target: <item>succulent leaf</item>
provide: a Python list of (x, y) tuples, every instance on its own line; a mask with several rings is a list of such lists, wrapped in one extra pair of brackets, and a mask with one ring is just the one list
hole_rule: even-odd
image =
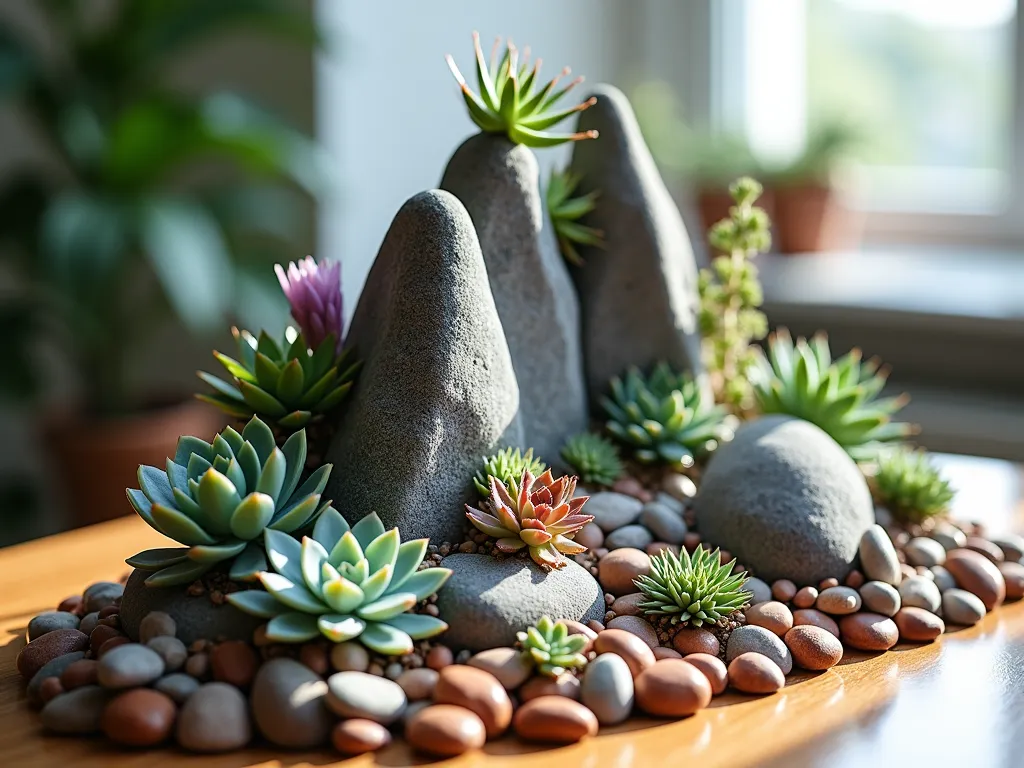
[(482, 468), (474, 475), (474, 484), (482, 497), (487, 498), (490, 494), (490, 478), (494, 477), (508, 489), (514, 481), (521, 478), (524, 471), (528, 469), (533, 476), (539, 476), (547, 469), (547, 465), (539, 458), (534, 458), (532, 447), (523, 452), (518, 448), (508, 447), (484, 459)]
[(824, 334), (808, 341), (800, 337), (794, 342), (788, 331), (782, 328), (769, 338), (767, 354), (758, 348), (749, 377), (759, 409), (766, 414), (787, 414), (814, 424), (831, 436), (855, 461), (869, 461), (875, 458), (886, 444), (904, 440), (917, 430), (912, 425), (893, 421), (893, 417), (906, 403), (906, 397), (878, 399), (877, 395), (886, 380), (887, 372), (879, 369), (877, 362), (861, 363), (861, 352), (857, 348), (833, 363)]
[(365, 517), (350, 529), (339, 512), (328, 505), (319, 515), (311, 536), (303, 537), (301, 544), (292, 537), (269, 528), (264, 532), (267, 554), (272, 570), (258, 574), (267, 597), (253, 598), (253, 591), (231, 593), (226, 598), (239, 609), (261, 617), (289, 615), (296, 612), (308, 615), (308, 620), (289, 619), (275, 635), (279, 642), (304, 642), (310, 627), (333, 642), (356, 639), (378, 653), (401, 654), (412, 650), (412, 640), (436, 635), (448, 626), (436, 618), (407, 613), (417, 603), (438, 591), (452, 574), (446, 567), (418, 570), (428, 547), (425, 539), (402, 543), (397, 529), (386, 531), (376, 513)]
[(733, 573), (734, 561), (722, 564), (719, 550), (711, 551), (699, 546), (691, 556), (684, 548), (678, 556), (670, 549), (651, 558), (651, 573), (633, 581), (645, 599), (638, 605), (646, 615), (670, 616), (672, 624), (682, 623), (699, 628), (706, 623), (712, 624), (749, 604), (751, 594), (742, 589), (748, 579), (745, 572)]
[(538, 621), (537, 625), (517, 633), (517, 638), (522, 649), (523, 657), (536, 668), (539, 674), (551, 677), (558, 677), (568, 669), (585, 667), (587, 659), (582, 652), (587, 642), (586, 637), (581, 635), (569, 635), (567, 626), (561, 621), (555, 622), (545, 615)]
[(877, 466), (869, 482), (877, 502), (888, 510), (896, 520), (905, 523), (920, 523), (927, 519), (947, 512), (955, 494), (949, 483), (931, 462), (928, 454), (922, 450), (914, 450), (903, 447), (881, 452), (877, 458)]
[(587, 432), (569, 438), (561, 451), (561, 456), (576, 473), (583, 483), (611, 486), (623, 474), (623, 466), (620, 460), (618, 450), (615, 445), (601, 435)]
[(600, 193), (597, 189), (581, 196), (572, 197), (583, 177), (569, 170), (558, 171), (553, 168), (546, 191), (546, 202), (548, 211), (563, 257), (572, 264), (581, 266), (584, 262), (577, 249), (577, 245), (604, 247), (604, 233), (600, 230), (583, 224), (578, 221), (591, 213), (595, 208)]

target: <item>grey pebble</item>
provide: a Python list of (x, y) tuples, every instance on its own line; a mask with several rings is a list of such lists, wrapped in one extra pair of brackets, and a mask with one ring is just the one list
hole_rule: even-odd
[(610, 550), (626, 548), (632, 548), (643, 550), (655, 540), (652, 534), (646, 527), (639, 525), (627, 525), (608, 534), (605, 540), (605, 547)]
[(642, 502), (631, 496), (615, 492), (608, 491), (599, 493), (591, 496), (585, 507), (588, 514), (594, 517), (594, 521), (604, 532), (609, 533), (632, 523), (640, 516), (643, 506)]
[(327, 741), (334, 719), (324, 704), (328, 688), (327, 683), (306, 666), (292, 659), (278, 658), (267, 662), (261, 666), (253, 682), (250, 703), (255, 724), (264, 737), (275, 745), (291, 748), (309, 748), (321, 745)]
[(767, 602), (773, 599), (770, 586), (762, 580), (756, 577), (750, 577), (746, 582), (743, 589), (751, 594), (751, 605)]
[(688, 531), (687, 525), (681, 516), (681, 510), (677, 511), (659, 500), (645, 505), (640, 517), (640, 523), (653, 533), (655, 540), (678, 545), (682, 543)]
[(654, 502), (664, 505), (677, 514), (681, 516), (685, 510), (685, 506), (684, 502), (667, 492), (663, 490), (657, 492)]
[(164, 664), (164, 671), (168, 673), (177, 671), (183, 667), (188, 657), (188, 651), (183, 642), (172, 636), (161, 635), (152, 638), (145, 644), (162, 658)]
[(149, 647), (139, 644), (129, 643), (117, 647), (104, 654), (99, 660), (97, 670), (99, 685), (109, 689), (120, 689), (143, 686), (159, 678), (164, 673), (164, 661), (158, 653)]
[(78, 629), (80, 624), (80, 618), (73, 613), (60, 611), (53, 611), (40, 614), (31, 619), (28, 626), (28, 640), (31, 641), (49, 632), (61, 629)]
[(881, 526), (874, 524), (862, 536), (859, 547), (859, 552), (862, 570), (869, 580), (880, 581), (896, 586), (900, 583), (902, 575), (896, 551), (887, 533)]
[(99, 619), (98, 612), (92, 612), (87, 614), (82, 618), (78, 629), (89, 636), (98, 624)]
[(928, 568), (944, 564), (946, 557), (946, 550), (940, 542), (932, 538), (924, 537), (915, 537), (905, 545), (904, 551), (908, 564), (916, 567), (921, 566)]
[(195, 678), (183, 673), (174, 673), (159, 678), (152, 687), (168, 696), (180, 705), (184, 703), (199, 688), (200, 684)]
[(914, 576), (903, 580), (899, 587), (899, 592), (903, 606), (918, 607), (934, 613), (938, 612), (942, 603), (942, 597), (940, 591), (933, 581), (923, 576)]
[(142, 643), (147, 643), (154, 638), (164, 636), (175, 637), (177, 629), (175, 620), (167, 613), (160, 611), (151, 611), (143, 617), (139, 625), (139, 641)]
[(844, 586), (838, 586), (825, 589), (820, 592), (814, 606), (820, 611), (834, 615), (846, 615), (854, 613), (860, 610), (862, 603), (861, 595), (852, 588)]
[(1002, 551), (1006, 560), (1019, 563), (1024, 556), (1024, 537), (1013, 534), (1004, 534), (999, 536), (990, 537), (990, 541), (998, 546)]
[(943, 593), (948, 590), (956, 587), (956, 583), (951, 573), (943, 566), (937, 565), (929, 569), (932, 575), (933, 580), (940, 592)]
[(862, 599), (864, 607), (870, 611), (889, 617), (894, 616), (901, 607), (901, 599), (900, 594), (895, 587), (887, 583), (879, 581), (869, 581), (860, 587), (859, 593)]
[(339, 672), (330, 676), (327, 681), (328, 689), (326, 699), (327, 706), (338, 715), (344, 718), (365, 718), (387, 726), (400, 719), (408, 702), (404, 690), (396, 683), (388, 679), (361, 672)]
[(179, 745), (186, 749), (198, 752), (225, 752), (240, 748), (249, 742), (252, 732), (247, 701), (239, 689), (225, 683), (213, 682), (200, 686), (187, 700), (179, 711), (176, 729), (176, 735)]
[(45, 679), (52, 677), (59, 677), (67, 667), (74, 662), (85, 657), (84, 652), (78, 651), (56, 657), (41, 667), (28, 683), (26, 690), (26, 696), (31, 706), (38, 706), (42, 704), (39, 694), (40, 687)]
[(607, 653), (598, 656), (586, 666), (580, 686), (580, 698), (582, 703), (595, 714), (599, 723), (604, 726), (621, 723), (629, 717), (634, 703), (634, 684), (630, 668), (622, 657), (612, 653)]
[(976, 595), (958, 588), (946, 590), (942, 595), (942, 610), (944, 620), (948, 623), (969, 626), (974, 625), (984, 617), (986, 612), (985, 605)]
[(730, 662), (739, 655), (748, 652), (756, 652), (768, 657), (778, 665), (784, 674), (788, 675), (792, 671), (793, 661), (791, 653), (783, 641), (775, 634), (760, 626), (746, 625), (735, 629), (730, 636), (726, 648), (726, 663)]
[(941, 544), (947, 552), (951, 550), (961, 548), (965, 546), (967, 538), (964, 532), (949, 522), (944, 522), (939, 524), (931, 531), (930, 536)]
[(86, 613), (97, 612), (115, 603), (123, 594), (124, 587), (121, 583), (107, 582), (98, 582), (87, 588), (83, 595)]
[(85, 735), (99, 732), (103, 710), (110, 697), (109, 693), (99, 686), (89, 685), (62, 694), (49, 701), (42, 709), (40, 716), (43, 727), (56, 733)]

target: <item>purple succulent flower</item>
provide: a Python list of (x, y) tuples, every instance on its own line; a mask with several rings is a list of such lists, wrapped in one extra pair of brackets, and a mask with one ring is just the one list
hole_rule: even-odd
[(340, 275), (340, 263), (332, 260), (321, 260), (318, 264), (311, 256), (299, 261), (290, 263), (286, 271), (281, 265), (275, 265), (275, 270), (284, 293), (290, 303), (292, 316), (302, 332), (309, 347), (315, 350), (332, 333), (336, 338), (336, 351), (340, 352), (343, 339), (342, 299)]

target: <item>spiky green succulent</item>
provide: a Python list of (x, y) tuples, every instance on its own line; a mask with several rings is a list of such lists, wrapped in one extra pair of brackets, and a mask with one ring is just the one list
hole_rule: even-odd
[(637, 578), (634, 583), (645, 599), (638, 605), (646, 615), (669, 616), (672, 624), (685, 624), (695, 627), (713, 623), (749, 605), (751, 594), (743, 589), (747, 579), (746, 572), (733, 573), (734, 560), (722, 564), (719, 549), (711, 551), (699, 546), (691, 556), (684, 548), (678, 557), (670, 548), (651, 558), (651, 574)]
[(787, 414), (813, 423), (832, 437), (855, 461), (868, 461), (875, 457), (883, 446), (904, 440), (916, 430), (912, 425), (892, 421), (893, 416), (907, 403), (907, 397), (878, 398), (889, 374), (876, 360), (862, 361), (861, 350), (855, 349), (833, 363), (826, 336), (820, 333), (808, 341), (800, 337), (794, 342), (787, 330), (781, 329), (769, 338), (767, 354), (759, 350), (749, 374), (759, 409), (765, 414)]
[(571, 263), (580, 266), (585, 264), (576, 247), (580, 245), (596, 247), (604, 247), (604, 234), (602, 230), (582, 224), (579, 220), (594, 210), (600, 193), (597, 189), (581, 196), (573, 196), (583, 176), (568, 170), (558, 171), (553, 168), (546, 191), (546, 200), (548, 211), (563, 257)]
[(870, 482), (876, 501), (887, 509), (896, 520), (908, 523), (919, 523), (928, 518), (947, 512), (955, 494), (949, 483), (931, 462), (928, 454), (923, 451), (903, 447), (881, 452), (877, 458), (877, 468)]
[(679, 470), (693, 465), (695, 458), (702, 458), (734, 435), (725, 410), (709, 402), (694, 379), (686, 374), (675, 374), (667, 364), (659, 363), (647, 378), (636, 368), (631, 368), (624, 377), (611, 379), (611, 395), (601, 400), (609, 419), (606, 423), (606, 430), (620, 442), (632, 448), (635, 458), (642, 463), (665, 463)]
[(266, 552), (274, 570), (258, 574), (265, 591), (253, 590), (231, 593), (227, 599), (243, 612), (269, 619), (265, 636), (273, 642), (300, 643), (322, 636), (333, 642), (355, 640), (382, 655), (394, 656), (413, 652), (413, 641), (435, 636), (447, 630), (447, 624), (436, 617), (408, 612), (419, 602), (436, 593), (452, 575), (450, 569), (438, 567), (419, 569), (427, 549), (428, 539), (418, 539), (402, 543), (397, 527), (387, 532), (376, 513), (366, 516), (350, 528), (341, 514), (329, 506), (320, 516), (310, 536), (299, 540), (269, 528), (265, 533)]
[(486, 498), (491, 494), (489, 477), (494, 477), (508, 489), (512, 483), (519, 480), (527, 470), (534, 476), (540, 476), (547, 469), (547, 465), (539, 458), (534, 457), (532, 447), (523, 452), (518, 448), (507, 447), (493, 455), (484, 459), (482, 468), (474, 475), (474, 485), (482, 497)]
[(213, 404), (229, 415), (244, 419), (257, 415), (280, 428), (293, 430), (320, 420), (343, 401), (353, 385), (360, 364), (352, 359), (351, 349), (337, 354), (336, 338), (330, 334), (313, 350), (308, 348), (303, 334), (299, 333), (290, 344), (286, 339), (277, 341), (264, 331), (255, 339), (248, 331), (231, 328), (238, 350), (238, 360), (215, 351), (214, 356), (232, 377), (230, 382), (205, 372), (199, 372), (199, 377), (213, 388), (214, 392), (196, 394), (197, 398)]
[(608, 486), (612, 485), (623, 474), (623, 467), (617, 447), (605, 437), (591, 432), (585, 432), (569, 438), (561, 450), (562, 459), (571, 467), (582, 482)]
[(536, 625), (516, 633), (523, 650), (523, 656), (534, 665), (539, 674), (551, 677), (558, 677), (569, 669), (584, 667), (588, 662), (582, 651), (588, 642), (584, 635), (570, 635), (566, 624), (561, 621), (553, 621), (547, 616), (543, 616)]
[(556, 109), (556, 103), (584, 78), (578, 77), (559, 90), (555, 88), (561, 77), (570, 73), (566, 67), (561, 74), (542, 86), (539, 80), (540, 59), (530, 67), (529, 52), (525, 50), (521, 62), (518, 49), (509, 40), (502, 58), (498, 62), (497, 55), (502, 40), (496, 40), (489, 65), (483, 54), (478, 33), (474, 32), (473, 37), (476, 60), (476, 71), (479, 94), (472, 91), (450, 55), (445, 58), (462, 91), (471, 119), (483, 132), (506, 135), (512, 142), (532, 147), (549, 147), (572, 141), (598, 137), (594, 130), (569, 134), (552, 132), (548, 130), (572, 115), (593, 105), (597, 99), (593, 97), (568, 109)]
[(167, 586), (189, 583), (219, 563), (231, 561), (230, 578), (237, 580), (253, 580), (267, 565), (263, 550), (263, 534), (266, 529), (288, 535), (314, 522), (328, 505), (321, 503), (321, 495), (330, 475), (331, 464), (318, 468), (300, 485), (307, 450), (305, 430), (295, 431), (279, 449), (271, 428), (254, 416), (240, 433), (229, 426), (210, 443), (189, 435), (179, 439), (174, 459), (168, 459), (164, 470), (142, 464), (138, 470), (139, 489), (127, 489), (128, 498), (139, 515), (155, 530), (185, 546), (178, 548), (163, 548), (144, 551), (126, 560), (130, 566), (153, 573), (144, 582), (149, 586)]

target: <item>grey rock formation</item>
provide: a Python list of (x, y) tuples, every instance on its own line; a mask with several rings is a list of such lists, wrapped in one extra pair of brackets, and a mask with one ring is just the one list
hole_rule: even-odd
[(841, 447), (816, 426), (786, 416), (768, 416), (741, 426), (733, 441), (720, 447), (709, 462), (694, 504), (699, 532), (704, 542), (727, 549), (765, 582), (787, 577), (800, 585), (814, 585), (828, 577), (843, 579), (850, 569), (862, 538), (874, 521), (872, 500), (862, 473)]
[(602, 620), (606, 610), (601, 588), (587, 570), (570, 560), (564, 568), (546, 573), (531, 560), (512, 557), (501, 560), (486, 555), (454, 554), (444, 559), (443, 565), (453, 570), (451, 578), (438, 594), (437, 604), (441, 617), (450, 627), (443, 636), (443, 642), (454, 648), (475, 651), (515, 645), (517, 633), (534, 624), (546, 615), (552, 618), (586, 622), (591, 619)]
[(580, 334), (579, 306), (573, 285), (542, 202), (537, 161), (530, 148), (512, 143), (504, 136), (478, 133), (462, 144), (449, 161), (440, 186), (462, 200), (477, 231), (495, 303), (502, 322), (520, 389), (520, 408), (525, 444), (552, 466), (564, 470), (559, 451), (567, 438), (588, 428), (588, 415)]
[(596, 209), (585, 222), (604, 231), (607, 249), (587, 248), (581, 252), (586, 265), (571, 270), (580, 298), (586, 376), (591, 399), (605, 394), (609, 380), (634, 364), (646, 370), (662, 359), (678, 370), (701, 373), (698, 315), (697, 271), (692, 249), (682, 218), (658, 172), (626, 96), (613, 86), (601, 85), (592, 91), (598, 102), (580, 115), (579, 130), (599, 130), (599, 139), (575, 143), (571, 169), (582, 176), (580, 193), (601, 190)]
[(411, 198), (396, 215), (362, 291), (348, 337), (364, 364), (326, 456), (335, 466), (325, 494), (351, 523), (376, 510), (386, 527), (399, 526), (404, 538), (430, 537), (437, 543), (458, 538), (466, 521), (463, 503), (473, 497), (472, 477), (482, 458), (507, 445), (523, 443), (518, 415), (519, 393), (502, 327), (492, 298), (484, 263), (472, 223), (462, 204), (448, 192), (430, 191)]

